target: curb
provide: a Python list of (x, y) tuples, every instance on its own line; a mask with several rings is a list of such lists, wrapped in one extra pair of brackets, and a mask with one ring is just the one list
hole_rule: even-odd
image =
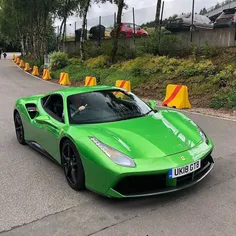
[[(177, 111), (179, 112), (183, 112), (196, 115), (205, 116), (211, 118), (219, 119), (227, 121), (231, 121), (236, 122), (236, 117), (235, 119), (227, 118), (219, 116), (216, 115), (216, 116), (203, 113), (190, 111), (186, 110), (179, 110), (172, 108), (165, 107), (161, 106), (157, 106), (157, 108), (161, 108), (164, 109)], [(72, 86), (64, 86), (59, 84), (53, 83), (49, 80), (43, 80), (40, 78), (31, 74), (31, 73), (25, 71), (15, 63), (11, 60), (16, 67), (17, 67), (25, 73), (29, 75), (34, 78), (38, 79), (38, 80), (52, 84), (54, 84), (63, 88), (69, 88)]]
[(68, 87), (70, 86), (63, 86), (59, 84), (53, 83), (52, 82), (48, 80), (44, 80), (38, 77), (33, 75), (30, 73), (26, 71), (20, 67), (15, 63), (14, 64), (13, 60), (11, 60), (15, 66), (19, 68), (21, 70), (26, 74), (31, 76), (32, 77), (44, 82), (51, 83), (49, 84), (54, 84), (61, 87), (66, 87), (64, 88)]

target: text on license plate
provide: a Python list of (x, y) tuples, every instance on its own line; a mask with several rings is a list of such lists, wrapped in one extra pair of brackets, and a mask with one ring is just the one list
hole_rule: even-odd
[(200, 160), (198, 161), (185, 166), (173, 169), (170, 169), (168, 172), (168, 178), (171, 179), (180, 177), (191, 173), (199, 169), (200, 167), (201, 169), (201, 162)]

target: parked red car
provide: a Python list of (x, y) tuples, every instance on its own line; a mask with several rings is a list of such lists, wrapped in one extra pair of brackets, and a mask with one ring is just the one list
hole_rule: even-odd
[[(133, 37), (134, 32), (133, 23), (121, 23), (120, 32), (120, 33), (123, 37), (130, 38), (128, 37)], [(138, 37), (146, 37), (148, 36), (148, 32), (141, 28), (140, 26), (136, 25), (135, 26), (135, 36)], [(111, 36), (114, 36), (115, 34), (115, 30), (114, 28), (111, 32)]]

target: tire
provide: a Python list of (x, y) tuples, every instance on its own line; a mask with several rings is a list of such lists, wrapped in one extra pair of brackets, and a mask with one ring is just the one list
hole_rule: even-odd
[(142, 33), (141, 38), (147, 38), (149, 36), (147, 34), (143, 34)]
[(122, 31), (120, 34), (122, 38), (126, 38), (126, 32)]
[(22, 145), (26, 145), (24, 133), (24, 129), (22, 121), (20, 115), (18, 111), (17, 110), (14, 114), (14, 122), (16, 135), (18, 142)]
[(190, 31), (195, 32), (196, 30), (196, 26), (195, 25), (191, 25), (190, 27)]
[(84, 170), (80, 156), (78, 151), (76, 147), (73, 142), (68, 139), (63, 142), (61, 150), (61, 155), (63, 167), (66, 179), (70, 187), (76, 191), (80, 191), (85, 189), (85, 177)]

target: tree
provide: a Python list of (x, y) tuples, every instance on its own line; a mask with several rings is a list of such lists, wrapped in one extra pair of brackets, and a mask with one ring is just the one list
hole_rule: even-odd
[(52, 18), (55, 8), (55, 0), (28, 0), (26, 5), (24, 1), (12, 0), (2, 0), (0, 3), (0, 29), (2, 34), (7, 38), (21, 43), (22, 55), (29, 54), (38, 59), (43, 60), (43, 57), (47, 50), (48, 38), (52, 31), (51, 29), (53, 21)]
[(85, 61), (85, 57), (84, 42), (86, 30), (87, 14), (90, 6), (92, 2), (97, 3), (104, 3), (108, 1), (108, 2), (112, 3), (114, 1), (112, 0), (81, 0), (80, 3), (80, 16), (82, 16), (82, 29), (80, 37), (80, 53), (82, 61)]
[(87, 16), (88, 10), (90, 6), (91, 2), (91, 0), (86, 0), (83, 2), (82, 3), (80, 7), (81, 7), (81, 13), (83, 18), (82, 29), (80, 41), (80, 52), (81, 58), (83, 62), (85, 61), (85, 57), (84, 42), (86, 30), (85, 27), (86, 29)]
[(66, 26), (68, 17), (72, 16), (73, 15), (78, 11), (79, 7), (83, 2), (84, 1), (79, 0), (57, 0), (56, 3), (56, 15), (61, 21), (62, 19), (61, 24), (59, 28), (58, 41), (59, 43), (58, 48), (59, 50), (62, 46), (65, 40), (66, 36)]
[(207, 11), (205, 7), (202, 9), (201, 10), (199, 14), (201, 15), (203, 15), (207, 14)]
[(117, 17), (116, 24), (114, 39), (112, 53), (112, 60), (113, 64), (115, 62), (115, 58), (118, 50), (118, 37), (119, 39), (122, 18), (122, 14), (124, 7), (127, 7), (127, 5), (126, 5), (124, 0), (114, 0), (115, 3), (118, 7)]

